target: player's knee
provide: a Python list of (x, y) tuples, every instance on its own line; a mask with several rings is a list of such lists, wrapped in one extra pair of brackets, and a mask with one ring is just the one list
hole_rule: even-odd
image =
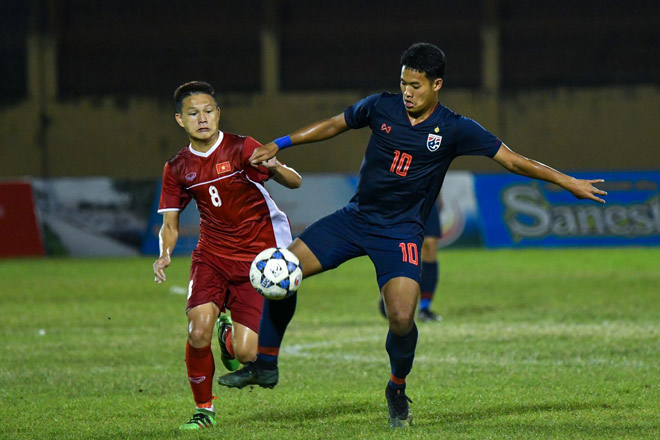
[(390, 330), (394, 333), (398, 335), (404, 335), (408, 333), (412, 327), (414, 322), (414, 316), (404, 311), (388, 310), (388, 317)]
[(194, 327), (189, 330), (188, 336), (188, 340), (193, 347), (198, 348), (205, 347), (211, 344), (212, 336), (212, 332), (208, 332), (206, 329), (199, 327)]

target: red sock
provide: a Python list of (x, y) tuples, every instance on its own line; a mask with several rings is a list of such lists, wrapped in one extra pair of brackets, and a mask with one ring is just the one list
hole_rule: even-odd
[(213, 398), (212, 392), (213, 378), (215, 368), (215, 364), (210, 345), (206, 347), (198, 349), (193, 347), (188, 342), (186, 345), (186, 363), (189, 380), (191, 386), (194, 399), (198, 407), (211, 407)]
[(231, 357), (235, 358), (235, 354), (233, 345), (232, 340), (232, 329), (230, 326), (227, 330), (225, 337), (225, 344), (227, 351), (230, 355)]

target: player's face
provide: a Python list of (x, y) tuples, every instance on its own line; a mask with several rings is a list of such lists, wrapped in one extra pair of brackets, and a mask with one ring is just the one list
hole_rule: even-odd
[(406, 111), (413, 117), (418, 117), (433, 110), (438, 102), (438, 97), (437, 93), (442, 86), (442, 78), (437, 78), (432, 81), (422, 72), (408, 68), (404, 65), (401, 72), (400, 86)]
[(184, 128), (191, 140), (201, 141), (201, 142), (213, 140), (218, 136), (218, 130), (220, 114), (220, 110), (212, 96), (205, 94), (195, 94), (184, 98), (181, 113), (175, 115), (176, 119), (180, 126)]

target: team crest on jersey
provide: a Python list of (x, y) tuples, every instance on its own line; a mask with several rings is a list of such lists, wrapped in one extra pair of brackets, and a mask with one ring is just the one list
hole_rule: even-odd
[(231, 171), (231, 165), (229, 161), (228, 161), (216, 164), (216, 168), (217, 174), (223, 174)]
[(185, 179), (188, 181), (193, 181), (196, 177), (197, 176), (196, 172), (191, 172), (185, 175)]
[(431, 152), (435, 151), (440, 147), (442, 139), (442, 136), (433, 134), (429, 134), (427, 140), (427, 147)]

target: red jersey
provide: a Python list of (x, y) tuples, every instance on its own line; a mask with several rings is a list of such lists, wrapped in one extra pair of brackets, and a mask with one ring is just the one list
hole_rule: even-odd
[(251, 261), (261, 251), (270, 247), (285, 247), (292, 241), (289, 220), (276, 205), (262, 183), (270, 177), (270, 172), (264, 167), (255, 168), (248, 161), (255, 148), (261, 146), (254, 138), (220, 132), (219, 140), (205, 153), (196, 152), (190, 145), (181, 150), (165, 164), (158, 212), (182, 211), (192, 199), (196, 201), (200, 215), (200, 236), (197, 247), (219, 256), (244, 261)]

